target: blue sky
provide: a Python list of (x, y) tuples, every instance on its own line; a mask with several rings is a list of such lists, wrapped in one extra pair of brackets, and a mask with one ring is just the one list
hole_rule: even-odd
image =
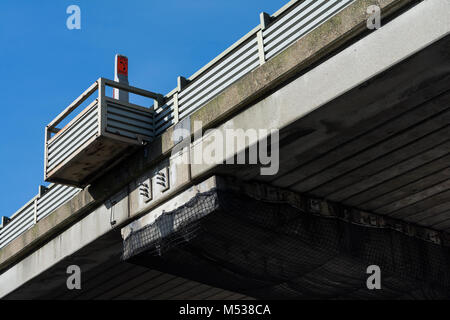
[[(113, 79), (114, 53), (126, 54), (129, 59), (129, 80), (131, 85), (166, 94), (175, 87), (177, 75), (190, 76), (259, 23), (259, 14), (262, 10), (271, 14), (283, 6), (289, 0), (168, 0), (160, 1), (130, 0), (126, 1), (104, 0), (67, 1), (57, 0), (3, 0), (0, 9), (0, 58), (2, 62), (0, 81), (0, 101), (1, 113), (0, 174), (3, 182), (0, 186), (1, 215), (9, 216), (37, 193), (39, 183), (46, 185), (43, 178), (44, 127), (100, 76)], [(74, 4), (81, 8), (81, 30), (67, 30), (66, 21), (69, 16), (66, 12), (67, 7)]]

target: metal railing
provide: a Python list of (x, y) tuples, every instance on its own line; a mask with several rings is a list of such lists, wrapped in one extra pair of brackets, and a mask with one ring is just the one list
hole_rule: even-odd
[[(160, 135), (168, 128), (204, 105), (236, 81), (279, 53), (346, 7), (356, 0), (293, 0), (271, 16), (262, 13), (260, 24), (204, 67), (187, 79), (178, 77), (178, 86), (164, 97), (164, 103), (155, 106), (153, 119), (155, 135)], [(35, 197), (11, 217), (11, 221), (0, 230), (0, 249), (59, 206), (73, 197), (80, 190), (76, 188), (53, 184), (45, 194)]]
[(356, 0), (305, 0), (303, 1), (292, 1), (271, 16), (264, 13), (261, 14), (260, 24), (204, 67), (189, 78), (179, 78), (178, 86), (165, 96), (167, 102), (156, 109), (155, 125), (156, 135), (161, 134), (168, 128), (201, 107), (243, 76), (264, 63), (333, 16)]
[[(134, 145), (138, 146), (145, 142), (151, 142), (154, 138), (154, 119), (153, 108), (141, 106), (124, 101), (112, 98), (106, 95), (106, 88), (119, 89), (154, 101), (154, 108), (163, 103), (164, 99), (162, 95), (103, 78), (100, 78), (76, 99), (46, 127), (46, 134), (44, 160), (44, 175), (46, 181), (80, 187), (84, 187), (90, 182), (93, 174), (101, 174), (101, 169), (106, 170), (108, 161), (119, 158), (123, 151)], [(85, 101), (87, 105), (83, 110), (74, 116), (75, 112)], [(55, 127), (64, 121), (68, 122), (62, 129)], [(73, 118), (69, 122), (69, 115)]]
[(34, 197), (26, 204), (10, 217), (11, 221), (0, 229), (0, 248), (3, 247), (22, 233), (27, 230), (40, 220), (45, 217), (57, 208), (75, 196), (80, 190), (77, 188), (55, 184), (50, 184), (48, 188), (41, 188), (42, 191)]
[[(153, 115), (149, 109), (105, 96), (105, 86), (117, 88), (162, 102), (163, 96), (158, 94), (102, 78), (101, 77), (74, 101), (46, 127), (45, 154), (45, 177), (57, 167), (66, 161), (70, 157), (75, 155), (76, 151), (81, 149), (88, 143), (97, 137), (112, 134), (128, 139), (130, 143), (138, 143), (143, 139), (149, 141), (154, 137), (153, 122)], [(90, 98), (94, 100), (61, 129), (55, 128), (70, 115), (84, 102)]]

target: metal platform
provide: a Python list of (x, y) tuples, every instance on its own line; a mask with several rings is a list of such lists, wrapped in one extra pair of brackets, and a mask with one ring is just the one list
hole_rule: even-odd
[[(100, 78), (91, 86), (46, 127), (45, 156), (45, 181), (81, 187), (87, 185), (91, 180), (123, 157), (127, 150), (131, 150), (137, 146), (152, 141), (154, 136), (153, 109), (110, 98), (105, 95), (105, 87), (109, 86), (155, 100), (155, 107), (163, 102), (163, 96), (158, 94), (126, 85), (102, 78)], [(69, 116), (73, 111), (94, 94), (98, 95), (90, 104), (61, 129), (55, 127)]]

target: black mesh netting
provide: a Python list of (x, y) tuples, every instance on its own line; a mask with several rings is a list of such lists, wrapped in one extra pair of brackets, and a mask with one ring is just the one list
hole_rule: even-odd
[[(254, 199), (244, 194), (228, 191), (215, 190), (199, 194), (185, 205), (171, 212), (164, 213), (153, 223), (137, 231), (132, 232), (124, 241), (123, 259), (144, 255), (148, 261), (163, 261), (163, 265), (173, 267), (174, 272), (194, 270), (191, 274), (182, 274), (200, 279), (207, 273), (214, 285), (219, 285), (257, 297), (268, 298), (440, 298), (449, 297), (450, 279), (450, 253), (448, 248), (406, 235), (391, 229), (357, 225), (338, 219), (315, 215), (284, 202), (270, 202)], [(381, 268), (383, 277), (383, 290), (369, 291), (366, 286), (366, 267), (375, 264)]]
[(164, 213), (152, 224), (131, 233), (129, 237), (124, 241), (123, 258), (125, 260), (142, 252), (149, 250), (156, 254), (161, 255), (163, 251), (167, 251), (171, 247), (185, 241), (189, 241), (196, 233), (199, 228), (199, 222), (201, 218), (214, 211), (218, 207), (217, 194), (214, 190), (197, 195), (187, 203), (179, 208), (171, 212)]

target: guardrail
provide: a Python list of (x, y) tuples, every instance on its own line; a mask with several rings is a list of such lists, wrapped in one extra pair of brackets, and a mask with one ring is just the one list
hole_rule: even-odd
[(233, 83), (282, 51), (290, 45), (340, 11), (355, 0), (306, 0), (304, 1), (292, 1), (271, 16), (262, 12), (260, 19), (260, 24), (199, 71), (187, 79), (179, 77), (177, 87), (165, 96), (167, 103), (155, 109), (155, 132), (158, 136), (167, 128), (176, 123), (196, 110), (220, 93)]
[[(202, 106), (244, 75), (250, 72), (267, 61), (350, 4), (356, 0), (293, 0), (271, 16), (262, 12), (260, 19), (260, 24), (204, 67), (187, 79), (178, 77), (178, 86), (164, 97), (165, 102), (155, 106), (154, 113), (154, 135), (160, 135), (169, 127), (175, 124)], [(0, 249), (45, 216), (65, 202), (71, 199), (80, 189), (52, 184), (47, 192), (36, 196), (11, 217), (11, 221), (0, 229)]]
[[(44, 169), (46, 181), (81, 187), (87, 185), (89, 178), (103, 170), (107, 169), (108, 163), (113, 159), (121, 155), (127, 149), (134, 145), (140, 145), (144, 142), (151, 142), (154, 136), (153, 120), (154, 116), (151, 108), (140, 106), (106, 96), (105, 87), (117, 88), (124, 91), (155, 100), (155, 106), (163, 101), (162, 95), (102, 78), (100, 78), (92, 85), (70, 105), (54, 120), (46, 128), (45, 153), (45, 164)], [(68, 117), (85, 101), (90, 98), (94, 100), (61, 129), (55, 127)]]
[(74, 197), (80, 190), (77, 188), (55, 184), (50, 184), (48, 188), (40, 187), (40, 192), (9, 218), (12, 219), (4, 226), (0, 230), (0, 248), (3, 247), (43, 218), (67, 201)]

